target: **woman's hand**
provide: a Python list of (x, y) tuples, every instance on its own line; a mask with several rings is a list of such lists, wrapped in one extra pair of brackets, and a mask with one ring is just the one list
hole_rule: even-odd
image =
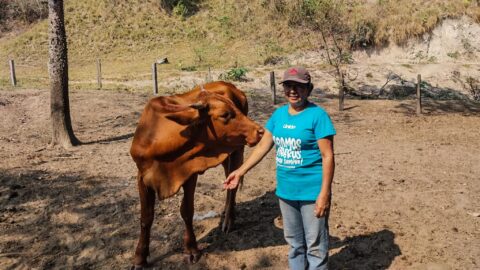
[(223, 183), (223, 188), (226, 189), (235, 189), (238, 185), (240, 180), (243, 175), (238, 169), (234, 171), (230, 173), (230, 174)]
[(323, 217), (327, 214), (330, 207), (330, 194), (325, 194), (321, 193), (317, 198), (316, 202), (315, 207), (314, 213), (317, 218)]

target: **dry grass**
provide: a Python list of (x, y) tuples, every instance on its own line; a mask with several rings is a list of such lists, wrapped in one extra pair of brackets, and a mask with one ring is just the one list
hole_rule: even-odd
[[(103, 58), (104, 77), (115, 79), (148, 79), (151, 63), (159, 57), (167, 56), (172, 64), (162, 67), (164, 72), (159, 76), (166, 76), (170, 72), (187, 68), (205, 70), (209, 66), (226, 69), (233, 66), (247, 66), (261, 64), (268, 58), (284, 55), (295, 51), (316, 48), (320, 43), (318, 33), (309, 30), (300, 22), (315, 9), (320, 9), (333, 0), (216, 0), (190, 1), (197, 3), (198, 11), (185, 17), (173, 11), (164, 11), (157, 0), (127, 0), (123, 1), (103, 0), (85, 0), (81, 1), (66, 1), (65, 7), (67, 35), (69, 42), (70, 78), (74, 80), (92, 80), (95, 76), (95, 58)], [(478, 1), (462, 0), (381, 0), (375, 1), (359, 0), (339, 1), (339, 20), (344, 20), (350, 28), (350, 40), (357, 45), (381, 45), (391, 42), (400, 43), (429, 31), (444, 18), (467, 15), (480, 22), (480, 9)], [(6, 63), (8, 59), (16, 59), (18, 78), (23, 77), (24, 87), (28, 87), (27, 81), (38, 82), (31, 87), (47, 85), (47, 80), (37, 78), (47, 78), (46, 62), (48, 57), (47, 21), (42, 21), (31, 26), (24, 32), (11, 38), (0, 39), (0, 63)], [(8, 65), (0, 65), (0, 86), (5, 86), (3, 82), (8, 81)]]

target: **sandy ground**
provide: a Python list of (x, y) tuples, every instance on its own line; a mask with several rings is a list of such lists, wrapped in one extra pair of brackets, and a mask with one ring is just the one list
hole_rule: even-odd
[[(333, 204), (330, 220), (331, 236), (330, 269), (480, 269), (480, 217), (476, 216), (480, 209), (480, 105), (455, 101), (427, 101), (424, 107), (426, 114), (420, 117), (414, 115), (414, 100), (347, 100), (345, 112), (337, 112), (337, 101), (315, 93), (312, 99), (330, 112), (338, 133), (335, 139), (336, 169)], [(75, 133), (85, 144), (68, 151), (57, 148), (46, 148), (50, 137), (49, 107), (49, 92), (36, 90), (23, 90), (12, 92), (0, 91), (0, 269), (127, 269), (131, 263), (139, 231), (139, 204), (135, 181), (135, 166), (128, 153), (133, 133), (141, 111), (149, 96), (141, 93), (98, 91), (72, 91), (71, 106)], [(276, 197), (273, 152), (245, 177), (245, 185), (238, 195), (238, 215), (235, 230), (227, 235), (219, 232), (218, 225), (225, 195), (220, 184), (224, 177), (220, 167), (209, 170), (199, 178), (195, 202), (196, 213), (195, 230), (204, 255), (192, 269), (285, 269), (287, 264), (287, 248), (280, 230), (272, 222), (279, 213)], [(182, 242), (183, 223), (179, 214), (181, 193), (157, 204), (153, 228), (150, 260), (157, 269), (187, 269), (182, 259)], [(256, 89), (248, 91), (252, 118), (263, 125), (274, 107), (266, 90)], [(202, 218), (213, 213), (214, 217)]]

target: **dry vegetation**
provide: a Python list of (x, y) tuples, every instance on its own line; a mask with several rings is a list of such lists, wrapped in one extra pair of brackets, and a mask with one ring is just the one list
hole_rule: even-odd
[[(226, 68), (233, 65), (244, 66), (262, 64), (295, 51), (319, 48), (320, 34), (307, 24), (326, 13), (346, 24), (345, 38), (354, 47), (382, 46), (391, 42), (400, 43), (429, 31), (444, 18), (458, 17), (466, 15), (478, 22), (480, 18), (479, 1), (465, 0), (424, 0), (420, 1), (408, 0), (395, 1), (387, 0), (372, 1), (360, 0), (335, 1), (331, 0), (259, 0), (252, 1), (214, 0), (175, 0), (149, 1), (128, 0), (124, 1), (104, 0), (100, 1), (87, 0), (83, 1), (65, 1), (67, 34), (69, 39), (70, 77), (73, 81), (91, 79), (94, 72), (94, 59), (100, 58), (104, 59), (106, 79), (126, 80), (134, 78), (148, 80), (151, 61), (159, 56), (167, 56), (174, 61), (168, 69), (179, 70), (185, 69), (194, 70), (204, 69), (209, 66)], [(17, 18), (19, 25), (34, 22), (19, 35), (0, 39), (0, 58), (4, 64), (9, 57), (17, 60), (19, 73), (27, 74), (21, 81), (21, 87), (45, 87), (47, 47), (47, 23), (43, 20), (37, 21), (45, 16), (37, 0), (20, 0), (8, 1), (0, 0), (0, 22), (2, 26), (13, 25), (12, 18)], [(7, 66), (1, 65), (0, 86), (8, 85)], [(21, 15), (13, 17), (14, 11)]]
[(38, 0), (0, 0), (0, 37), (5, 34), (11, 31), (18, 30), (25, 27), (29, 24), (31, 24), (47, 17), (48, 13), (47, 7)]

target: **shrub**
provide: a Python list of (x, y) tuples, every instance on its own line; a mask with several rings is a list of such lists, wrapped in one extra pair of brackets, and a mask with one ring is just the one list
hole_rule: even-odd
[(189, 72), (193, 71), (196, 71), (197, 69), (197, 67), (195, 66), (184, 66), (186, 67), (181, 67), (179, 68), (183, 71), (191, 71)]
[(46, 4), (42, 4), (41, 1), (33, 0), (0, 0), (0, 28), (4, 28), (6, 21), (19, 21), (27, 23), (32, 23), (41, 19), (44, 19), (48, 17), (48, 8)]
[(473, 100), (478, 101), (480, 101), (480, 81), (474, 77), (468, 76), (466, 79), (466, 83), (468, 87), (467, 87), (469, 91), (472, 96)]
[(264, 59), (264, 65), (276, 65), (285, 61), (285, 58), (281, 56), (269, 56)]
[(473, 100), (476, 101), (480, 101), (480, 81), (476, 78), (468, 75), (462, 78), (462, 77), (459, 71), (453, 71), (452, 73), (452, 77), (453, 81), (461, 84), (463, 88), (471, 94)]
[(354, 28), (351, 32), (349, 38), (350, 42), (350, 46), (355, 48), (362, 47), (369, 47), (375, 44), (375, 40), (376, 26), (377, 23), (369, 21), (359, 21), (361, 22), (357, 22)]
[(180, 17), (185, 18), (194, 14), (199, 10), (199, 0), (160, 0), (160, 7), (165, 10), (170, 14), (173, 14)]
[(454, 52), (452, 53), (453, 52), (447, 53), (447, 57), (448, 56), (454, 59), (458, 59), (460, 55), (461, 54), (457, 51)]
[(235, 67), (221, 74), (220, 73), (219, 79), (223, 80), (232, 81), (245, 81), (246, 79), (246, 77), (245, 76), (248, 70), (246, 68), (242, 67)]

